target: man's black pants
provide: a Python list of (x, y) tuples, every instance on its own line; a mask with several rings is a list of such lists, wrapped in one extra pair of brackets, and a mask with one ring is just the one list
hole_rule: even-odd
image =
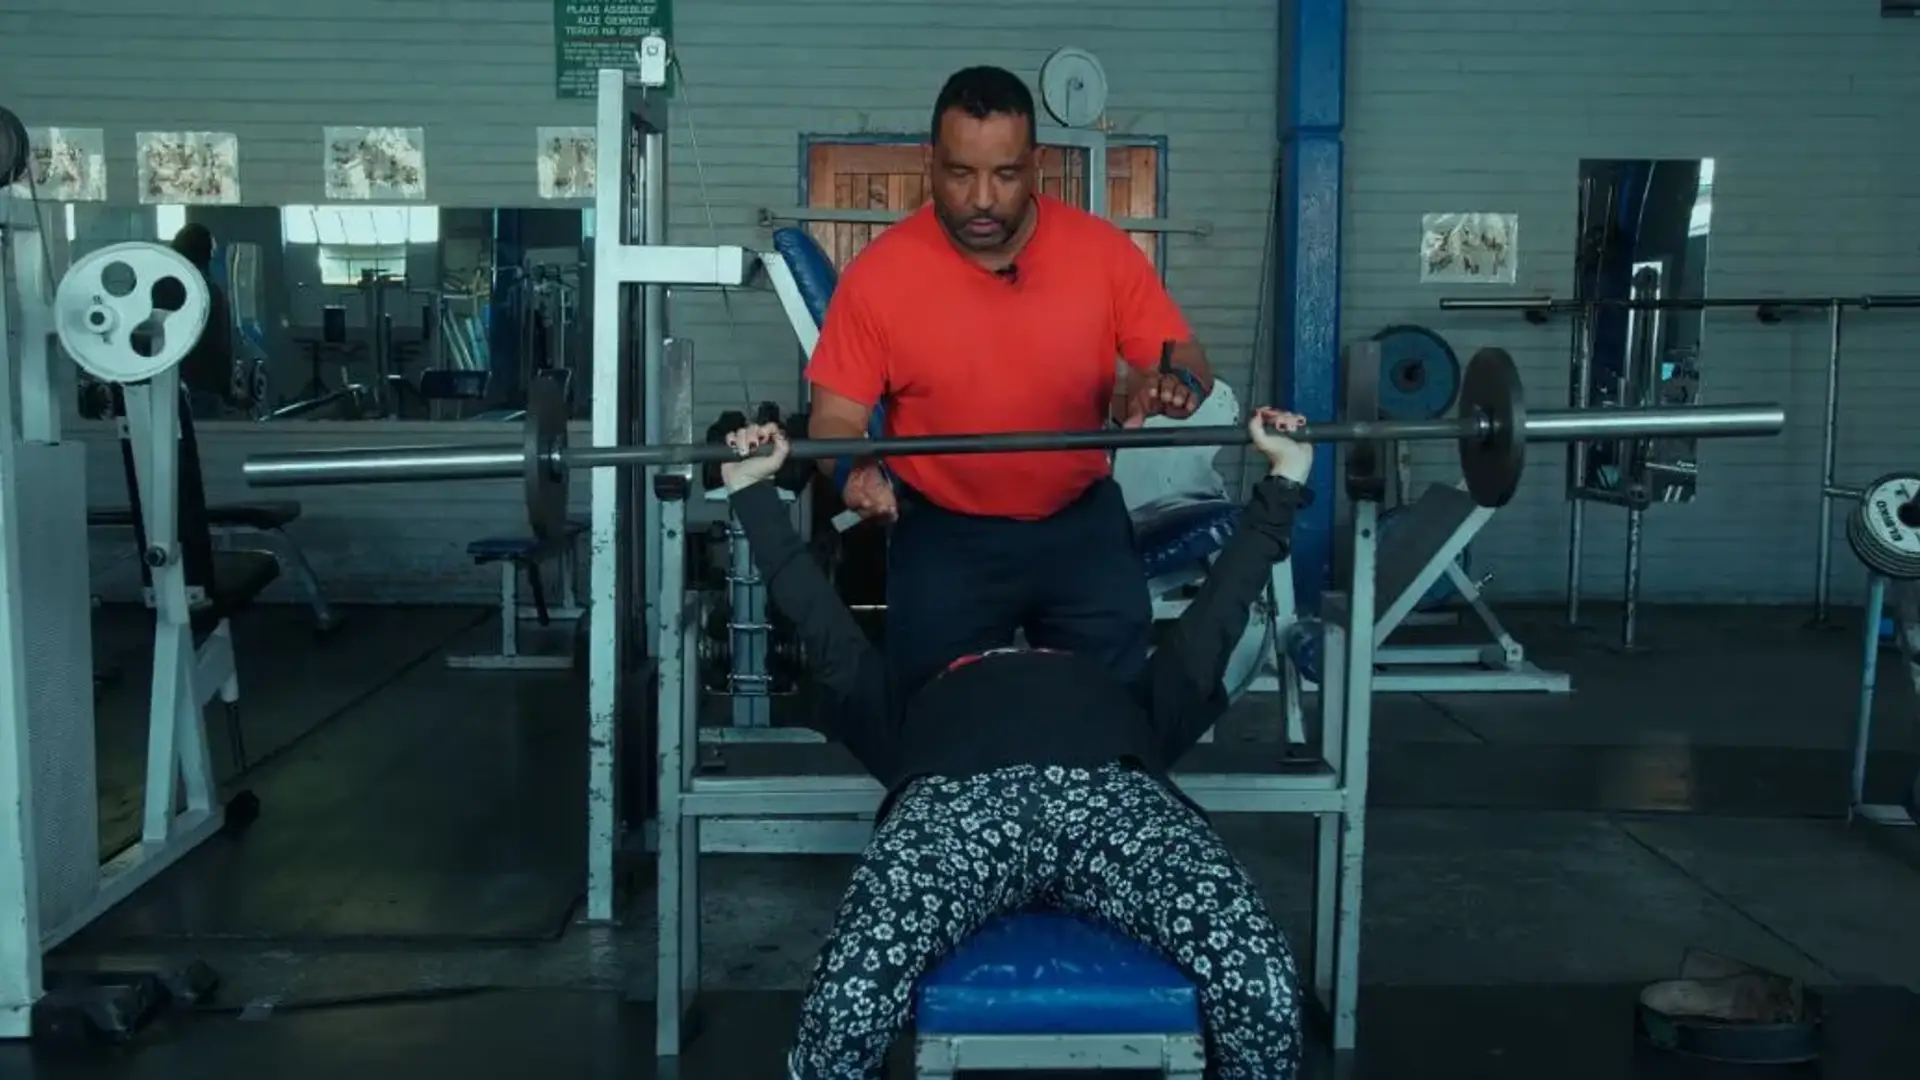
[(971, 516), (940, 508), (913, 491), (899, 490), (900, 517), (891, 529), (887, 559), (886, 653), (894, 686), (909, 692), (958, 658), (1012, 645), (1016, 630), (1024, 629), (1030, 646), (1068, 651), (1098, 659), (1122, 679), (1131, 679), (1143, 670), (1151, 637), (1151, 604), (1130, 518), (1118, 485), (1104, 478), (1052, 517), (1033, 521)]

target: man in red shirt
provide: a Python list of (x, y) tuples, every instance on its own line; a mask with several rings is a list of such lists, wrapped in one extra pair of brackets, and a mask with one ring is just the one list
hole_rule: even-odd
[[(876, 407), (884, 406), (885, 433), (896, 436), (1040, 430), (1092, 430), (1115, 421), (1134, 427), (1151, 415), (1188, 416), (1211, 388), (1211, 371), (1183, 316), (1141, 251), (1113, 224), (1038, 192), (1033, 98), (1018, 76), (999, 68), (974, 67), (951, 76), (936, 101), (928, 169), (930, 204), (877, 237), (849, 267), (837, 287), (809, 368), (812, 438), (864, 438)], [(1098, 658), (1126, 679), (1146, 663), (1152, 611), (1127, 511), (1105, 450), (1008, 454), (823, 462), (851, 510), (893, 522), (888, 548), (886, 634), (893, 677), (911, 688), (956, 659), (1009, 644), (1023, 627), (1031, 644)], [(1122, 385), (1116, 357), (1131, 368)]]

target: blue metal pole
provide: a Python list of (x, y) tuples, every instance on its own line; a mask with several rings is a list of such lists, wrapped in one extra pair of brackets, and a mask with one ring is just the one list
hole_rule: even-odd
[[(1346, 31), (1346, 0), (1281, 0), (1280, 189), (1276, 244), (1281, 270), (1277, 285), (1273, 400), (1316, 421), (1335, 418), (1339, 384), (1340, 290)], [(1331, 584), (1336, 494), (1334, 454), (1318, 455), (1310, 482), (1315, 494), (1314, 504), (1296, 519), (1291, 561), (1301, 613), (1317, 613), (1321, 594)]]

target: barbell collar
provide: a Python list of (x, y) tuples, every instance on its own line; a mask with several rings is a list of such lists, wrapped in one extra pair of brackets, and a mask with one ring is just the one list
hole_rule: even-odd
[[(523, 476), (528, 461), (525, 448), (509, 444), (311, 451), (254, 456), (242, 467), (247, 484), (260, 488), (507, 479)], [(793, 455), (814, 460), (850, 456), (892, 456), (1231, 445), (1249, 441), (1242, 426), (1201, 426), (1067, 432), (1000, 433), (871, 439), (793, 440)], [(1527, 415), (1521, 436), (1528, 442), (1677, 437), (1728, 437), (1778, 434), (1785, 425), (1784, 409), (1771, 403), (1742, 405), (1538, 412)], [(550, 466), (557, 472), (596, 467), (650, 467), (732, 461), (736, 453), (722, 444), (553, 448)], [(1489, 420), (1481, 418), (1312, 424), (1293, 437), (1311, 442), (1471, 440), (1486, 437)]]

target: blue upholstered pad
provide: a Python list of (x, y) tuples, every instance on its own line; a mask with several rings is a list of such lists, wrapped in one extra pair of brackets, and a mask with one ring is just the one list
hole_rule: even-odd
[(916, 994), (916, 1029), (925, 1035), (1004, 1034), (1192, 1033), (1201, 1030), (1196, 989), (1182, 972), (1156, 954), (1120, 934), (1075, 917), (1048, 913), (1028, 913), (992, 920), (919, 983)]
[(531, 556), (539, 549), (539, 541), (530, 536), (518, 537), (496, 537), (479, 539), (470, 542), (467, 547), (468, 554), (476, 559), (493, 560)]
[(1134, 511), (1136, 539), (1149, 579), (1183, 569), (1214, 555), (1232, 534), (1241, 514), (1242, 505), (1226, 499), (1209, 499), (1171, 504), (1150, 504)]
[[(503, 536), (478, 539), (470, 542), (467, 547), (467, 554), (481, 562), (526, 557), (532, 557), (540, 552), (541, 542), (531, 536)], [(568, 535), (575, 535), (585, 530), (588, 524), (584, 519), (570, 518), (567, 524)]]
[(798, 289), (817, 325), (823, 323), (828, 304), (837, 285), (838, 273), (827, 254), (805, 229), (789, 227), (775, 230), (772, 237), (774, 250), (780, 254), (795, 278)]

